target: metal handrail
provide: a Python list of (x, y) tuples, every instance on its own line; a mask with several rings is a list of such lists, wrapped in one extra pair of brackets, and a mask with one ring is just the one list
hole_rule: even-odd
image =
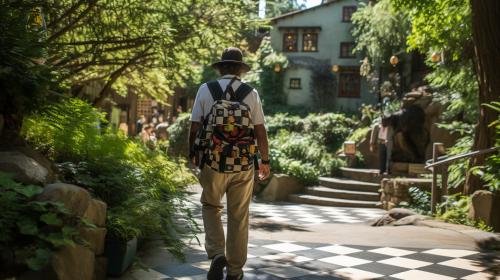
[(464, 158), (473, 157), (483, 154), (491, 153), (500, 150), (500, 147), (492, 147), (486, 149), (475, 151), (457, 155), (450, 157), (446, 157), (445, 159), (436, 161), (431, 164), (427, 164), (424, 168), (429, 169), (443, 165), (450, 165), (451, 163)]
[[(433, 158), (431, 164), (426, 164), (425, 169), (432, 170), (432, 179), (431, 208), (431, 212), (435, 213), (437, 204), (443, 194), (447, 195), (448, 187), (448, 166), (454, 162), (458, 160), (466, 158), (471, 158), (480, 155), (494, 152), (500, 149), (500, 147), (493, 147), (476, 151), (461, 154), (450, 157), (444, 156), (438, 156), (439, 151), (443, 151), (444, 147), (443, 143), (433, 143)], [(438, 187), (437, 180), (438, 182), (437, 173), (441, 173), (442, 177), (441, 180), (442, 182), (440, 190)]]

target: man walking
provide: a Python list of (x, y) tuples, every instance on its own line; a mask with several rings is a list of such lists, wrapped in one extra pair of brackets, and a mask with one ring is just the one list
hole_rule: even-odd
[[(241, 76), (251, 68), (244, 62), (242, 52), (237, 48), (228, 48), (223, 51), (221, 60), (212, 65), (220, 74), (222, 78), (201, 85), (198, 91), (191, 116), (191, 125), (189, 143), (191, 160), (201, 168), (200, 183), (203, 188), (201, 199), (203, 220), (205, 231), (205, 248), (209, 257), (212, 261), (210, 269), (207, 275), (207, 280), (219, 280), (223, 278), (223, 269), (227, 266), (227, 280), (238, 280), (243, 278), (243, 267), (247, 259), (249, 206), (253, 192), (256, 144), (261, 156), (259, 167), (259, 179), (263, 180), (269, 177), (270, 172), (267, 134), (264, 124), (264, 116), (260, 99), (257, 91), (241, 81)], [(221, 200), (226, 193), (228, 218), (227, 231), (227, 239), (225, 239), (221, 218), (223, 206)]]

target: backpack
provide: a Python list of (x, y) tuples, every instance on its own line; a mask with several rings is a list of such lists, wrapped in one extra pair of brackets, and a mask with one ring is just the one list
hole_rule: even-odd
[[(196, 137), (194, 147), (195, 151), (202, 152), (201, 169), (205, 163), (214, 170), (223, 173), (230, 173), (250, 170), (253, 166), (257, 148), (255, 142), (255, 138), (253, 124), (250, 115), (250, 107), (242, 101), (254, 90), (249, 85), (242, 83), (238, 89), (234, 92), (232, 88), (233, 78), (223, 93), (221, 86), (218, 81), (213, 81), (206, 83), (213, 98), (214, 102), (209, 113), (203, 120), (203, 124)], [(231, 96), (230, 100), (226, 100), (227, 93)]]

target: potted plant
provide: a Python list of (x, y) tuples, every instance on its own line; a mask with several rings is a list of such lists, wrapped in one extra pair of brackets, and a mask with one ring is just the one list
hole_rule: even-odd
[(139, 228), (135, 225), (134, 220), (132, 215), (128, 215), (127, 207), (117, 207), (108, 209), (107, 224), (107, 228), (108, 232), (106, 237), (105, 254), (108, 260), (107, 273), (112, 276), (121, 276), (125, 271), (133, 262), (135, 258), (137, 250), (137, 238), (140, 234)]

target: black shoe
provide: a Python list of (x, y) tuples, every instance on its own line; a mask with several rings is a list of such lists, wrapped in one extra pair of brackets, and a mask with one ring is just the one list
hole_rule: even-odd
[(223, 278), (223, 270), (227, 263), (226, 259), (224, 255), (220, 254), (221, 255), (216, 255), (213, 259), (211, 263), (210, 269), (207, 275), (207, 279), (210, 280), (222, 280)]
[(243, 273), (239, 274), (241, 275), (228, 275), (226, 276), (226, 280), (239, 280), (243, 279)]

